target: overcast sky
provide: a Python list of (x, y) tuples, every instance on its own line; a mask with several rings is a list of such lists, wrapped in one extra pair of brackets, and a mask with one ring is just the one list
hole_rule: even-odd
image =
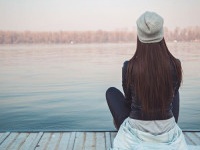
[(100, 29), (104, 30), (129, 29), (134, 29), (136, 25), (136, 20), (141, 14), (147, 10), (151, 11), (155, 11), (163, 17), (165, 22), (164, 25), (170, 28), (173, 28), (177, 26), (181, 27), (196, 26), (200, 26), (200, 0), (0, 0), (0, 30), (16, 30), (21, 31), (25, 30), (38, 31), (49, 31), (72, 30), (96, 30)]

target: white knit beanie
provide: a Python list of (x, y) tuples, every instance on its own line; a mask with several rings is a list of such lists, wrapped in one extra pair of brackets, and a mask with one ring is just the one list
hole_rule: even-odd
[(162, 17), (156, 13), (155, 12), (151, 12), (147, 11), (145, 13), (140, 16), (137, 20), (137, 32), (139, 40), (144, 43), (153, 43), (160, 42), (163, 38), (164, 34), (163, 33), (163, 25), (164, 21)]

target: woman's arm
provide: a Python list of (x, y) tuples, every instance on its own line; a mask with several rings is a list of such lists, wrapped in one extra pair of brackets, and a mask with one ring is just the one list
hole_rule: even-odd
[(173, 98), (172, 105), (172, 109), (173, 115), (175, 119), (176, 123), (178, 122), (179, 112), (180, 103), (179, 105), (180, 101), (179, 96), (179, 91), (177, 91), (175, 96)]
[(126, 103), (130, 104), (131, 102), (131, 92), (129, 87), (127, 87), (126, 82), (126, 76), (128, 64), (128, 61), (125, 61), (122, 68), (122, 85), (124, 93)]

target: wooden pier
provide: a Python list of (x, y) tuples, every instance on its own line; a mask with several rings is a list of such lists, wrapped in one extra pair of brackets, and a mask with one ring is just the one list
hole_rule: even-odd
[[(0, 133), (0, 150), (106, 150), (113, 146), (112, 145), (113, 140), (116, 135), (116, 132), (3, 132), (5, 133)], [(191, 150), (200, 150), (200, 132), (184, 132), (185, 137), (190, 149)]]

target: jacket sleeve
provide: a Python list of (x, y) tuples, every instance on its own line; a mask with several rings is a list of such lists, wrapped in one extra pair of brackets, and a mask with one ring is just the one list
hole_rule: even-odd
[[(178, 81), (177, 72), (175, 67), (174, 69), (173, 73), (174, 72), (173, 77), (173, 81), (174, 93), (174, 97), (176, 95), (179, 89), (180, 85), (180, 83)], [(181, 66), (181, 63), (179, 59), (177, 59), (177, 60), (180, 64)]]
[(126, 82), (126, 76), (128, 64), (128, 61), (125, 61), (122, 68), (122, 85), (124, 93), (125, 98), (125, 102), (129, 104), (131, 104), (131, 92), (129, 87), (127, 87)]

